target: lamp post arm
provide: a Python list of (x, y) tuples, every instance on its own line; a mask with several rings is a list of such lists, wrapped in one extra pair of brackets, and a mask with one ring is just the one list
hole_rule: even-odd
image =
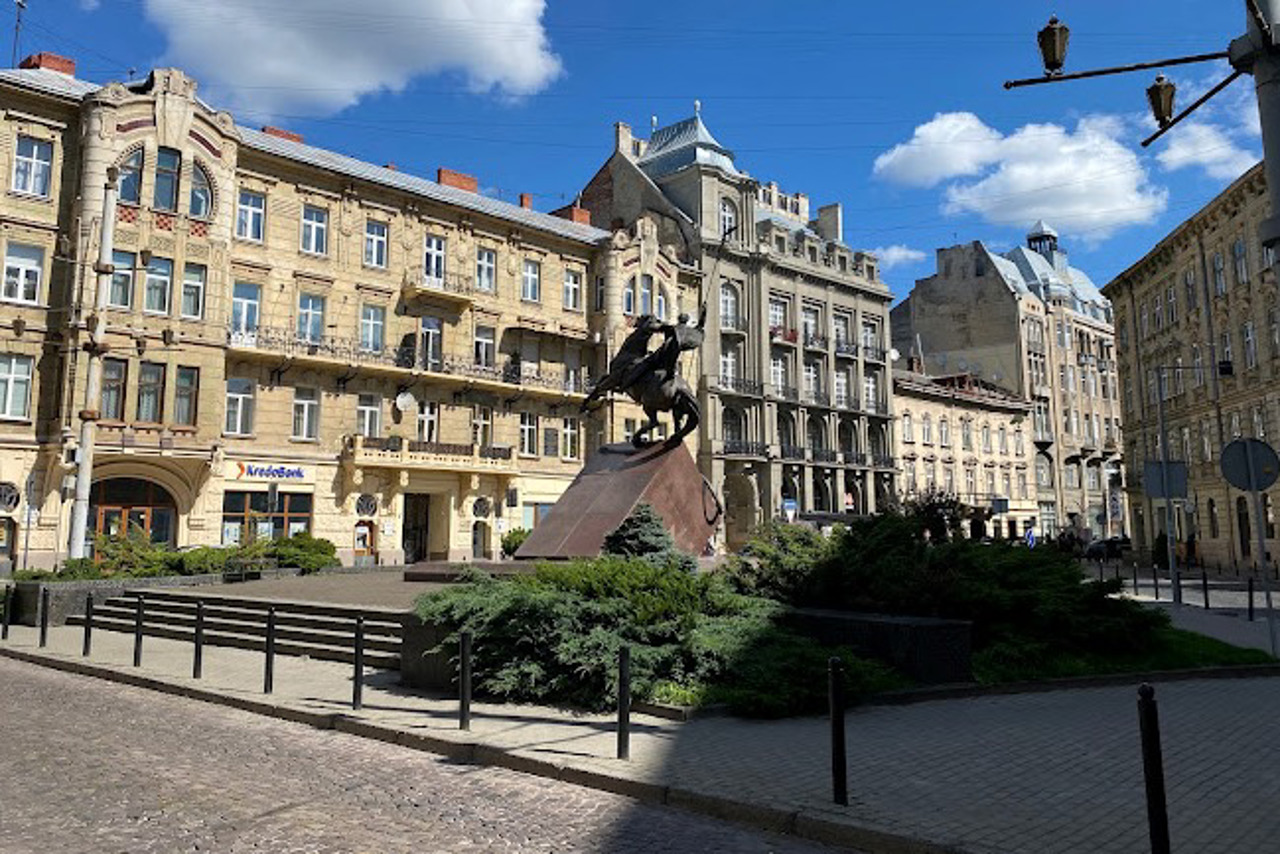
[(1145, 148), (1201, 106), (1216, 94), (1224, 89), (1242, 75), (1243, 71), (1237, 70), (1209, 90), (1194, 102), (1169, 121), (1169, 123), (1141, 142), (1141, 146)]
[(1254, 24), (1258, 29), (1260, 33), (1268, 44), (1272, 43), (1272, 31), (1271, 26), (1263, 14), (1261, 9), (1258, 4), (1257, 0), (1246, 0), (1246, 6), (1250, 14)]
[(1048, 83), (1059, 82), (1132, 72), (1142, 70), (1163, 68), (1169, 66), (1228, 59), (1230, 54), (1226, 51), (1222, 51), (1148, 62), (1097, 69), (1073, 73), (1007, 81), (1003, 84), (1005, 89)]

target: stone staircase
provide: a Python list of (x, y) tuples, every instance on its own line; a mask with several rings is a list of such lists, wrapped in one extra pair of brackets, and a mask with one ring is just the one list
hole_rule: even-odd
[[(353, 663), (355, 618), (364, 615), (366, 667), (399, 671), (405, 612), (387, 609), (215, 595), (189, 590), (148, 589), (130, 590), (94, 604), (93, 630), (134, 633), (137, 596), (144, 596), (144, 635), (193, 642), (197, 602), (204, 600), (204, 641), (206, 645), (264, 651), (268, 608), (276, 608), (276, 654)], [(69, 616), (67, 625), (83, 626), (85, 619), (83, 614)]]

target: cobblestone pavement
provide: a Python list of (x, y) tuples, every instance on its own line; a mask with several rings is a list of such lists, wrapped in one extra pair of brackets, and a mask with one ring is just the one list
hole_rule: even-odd
[(0, 742), (0, 850), (8, 854), (142, 854), (344, 852), (379, 854), (461, 852), (821, 852), (829, 849), (741, 828), (671, 809), (644, 805), (623, 797), (501, 769), (452, 764), (429, 755), (340, 733), (328, 732), (0, 658), (0, 716), (5, 721)]

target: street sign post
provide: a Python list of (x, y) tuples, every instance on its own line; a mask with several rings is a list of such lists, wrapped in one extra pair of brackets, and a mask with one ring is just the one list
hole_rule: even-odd
[(796, 499), (788, 498), (784, 498), (782, 504), (784, 515), (789, 523), (794, 522), (797, 514), (798, 506)]
[(1258, 439), (1243, 438), (1233, 440), (1224, 447), (1221, 456), (1221, 469), (1224, 476), (1232, 486), (1250, 493), (1254, 504), (1256, 543), (1255, 569), (1263, 585), (1271, 653), (1273, 657), (1277, 655), (1277, 634), (1267, 562), (1265, 535), (1265, 520), (1261, 497), (1261, 493), (1275, 483), (1280, 475), (1280, 457), (1270, 445)]
[(1034, 529), (1028, 529), (1025, 536), (1025, 540), (1028, 547), (1033, 549), (1036, 544), (1036, 539)]

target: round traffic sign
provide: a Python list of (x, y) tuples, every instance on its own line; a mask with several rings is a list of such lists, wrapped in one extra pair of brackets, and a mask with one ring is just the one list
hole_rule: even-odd
[(1251, 438), (1240, 438), (1232, 441), (1223, 448), (1221, 459), (1221, 469), (1224, 476), (1232, 486), (1245, 491), (1259, 491), (1269, 489), (1280, 476), (1280, 457), (1270, 445), (1263, 441)]

